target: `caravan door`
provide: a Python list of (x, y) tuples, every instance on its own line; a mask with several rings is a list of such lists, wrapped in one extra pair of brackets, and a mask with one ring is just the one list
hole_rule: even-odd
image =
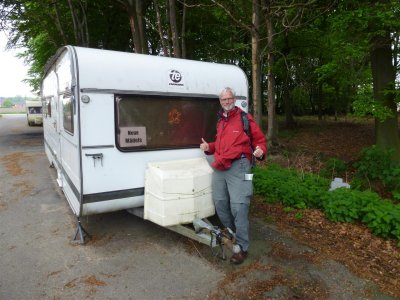
[(43, 82), (42, 91), (43, 115), (44, 138), (46, 149), (46, 153), (48, 157), (50, 162), (56, 166), (59, 171), (60, 167), (59, 163), (61, 158), (60, 133), (59, 108), (58, 85), (56, 73), (53, 69), (46, 77)]
[(58, 108), (58, 114), (57, 131), (59, 135), (60, 143), (60, 156), (61, 176), (60, 178), (65, 195), (76, 215), (80, 214), (81, 183), (79, 135), (78, 116), (78, 109), (76, 101), (75, 76), (73, 53), (66, 49), (58, 58), (56, 64), (56, 71), (58, 83), (58, 96), (57, 100)]

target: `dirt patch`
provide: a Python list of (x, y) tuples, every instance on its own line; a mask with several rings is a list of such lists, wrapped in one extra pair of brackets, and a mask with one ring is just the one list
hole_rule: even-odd
[(283, 131), (283, 136), (279, 139), (282, 149), (294, 154), (295, 157), (301, 153), (314, 158), (319, 157), (322, 159), (326, 158), (335, 157), (339, 158), (347, 162), (351, 162), (357, 159), (362, 148), (368, 147), (374, 144), (374, 124), (372, 120), (361, 121), (353, 119), (333, 121), (329, 120), (319, 121), (315, 119), (301, 120), (297, 129), (290, 131)]
[(310, 280), (305, 277), (300, 275), (292, 269), (270, 264), (266, 264), (256, 261), (229, 274), (219, 283), (217, 292), (210, 297), (210, 299), (316, 299), (329, 299), (329, 294), (324, 285), (317, 279)]
[[(295, 218), (297, 211), (286, 213), (281, 205), (263, 203), (261, 199), (255, 198), (253, 201), (255, 216), (263, 217), (267, 215), (271, 218), (273, 223), (278, 226), (279, 230), (285, 233), (317, 250), (311, 255), (305, 254), (305, 257), (315, 263), (320, 263), (328, 259), (334, 260), (342, 263), (354, 273), (363, 278), (373, 281), (385, 293), (400, 298), (400, 258), (400, 250), (396, 245), (395, 241), (391, 240), (385, 240), (372, 234), (369, 229), (362, 225), (343, 223), (335, 223), (328, 221), (321, 211), (309, 209), (300, 210), (304, 217), (301, 219)], [(285, 250), (279, 249), (274, 251), (274, 255), (289, 259), (293, 259)]]
[(48, 274), (47, 277), (55, 276), (61, 273), (62, 272), (60, 269), (59, 271), (55, 271)]
[(88, 276), (81, 279), (81, 282), (87, 285), (94, 286), (106, 286), (106, 283), (103, 281), (97, 279), (95, 275), (90, 275), (92, 276)]
[(14, 192), (12, 193), (18, 192), (20, 196), (25, 197), (31, 194), (34, 188), (33, 184), (29, 181), (25, 180), (21, 180), (23, 181), (20, 181), (13, 183), (11, 191)]
[(4, 211), (7, 210), (8, 206), (7, 203), (1, 202), (0, 203), (0, 211)]
[(32, 172), (30, 168), (27, 168), (23, 166), (28, 163), (32, 164), (36, 156), (40, 155), (42, 154), (29, 154), (22, 152), (15, 152), (10, 154), (0, 157), (0, 161), (2, 162), (6, 169), (9, 175), (14, 176), (18, 176), (25, 175)]
[(39, 140), (33, 139), (29, 140), (23, 140), (15, 141), (13, 144), (16, 146), (39, 146), (43, 145), (43, 142)]
[(95, 275), (91, 275), (89, 276), (82, 277), (80, 278), (76, 278), (70, 281), (64, 285), (64, 288), (70, 289), (77, 288), (80, 284), (84, 284), (86, 288), (85, 294), (85, 298), (90, 298), (94, 296), (97, 292), (97, 287), (101, 287), (107, 285), (104, 281), (97, 279)]

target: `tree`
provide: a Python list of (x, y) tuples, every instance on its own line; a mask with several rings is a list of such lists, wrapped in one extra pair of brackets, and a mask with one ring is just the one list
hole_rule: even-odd
[(6, 108), (11, 108), (13, 106), (13, 102), (9, 99), (5, 99), (2, 104), (3, 107)]
[(180, 44), (179, 41), (179, 35), (177, 26), (176, 9), (176, 4), (175, 0), (169, 0), (169, 14), (170, 26), (172, 37), (172, 42), (174, 51), (174, 57), (178, 58), (182, 57)]
[(331, 20), (332, 27), (341, 28), (348, 28), (336, 37), (343, 43), (346, 43), (363, 54), (365, 60), (369, 65), (371, 69), (373, 92), (373, 97), (372, 101), (364, 97), (365, 104), (358, 105), (364, 108), (364, 112), (367, 111), (375, 116), (375, 128), (376, 144), (383, 149), (394, 149), (394, 159), (400, 160), (400, 142), (398, 130), (396, 91), (396, 67), (393, 63), (397, 61), (396, 44), (396, 39), (400, 30), (400, 21), (397, 14), (400, 10), (400, 5), (398, 1), (387, 1), (383, 0), (367, 2), (353, 0), (355, 1), (341, 1), (332, 15)]
[(136, 53), (149, 54), (148, 45), (146, 35), (146, 30), (145, 21), (144, 17), (147, 9), (150, 3), (148, 0), (113, 0), (118, 4), (127, 12), (129, 18), (129, 22), (133, 41), (134, 50)]

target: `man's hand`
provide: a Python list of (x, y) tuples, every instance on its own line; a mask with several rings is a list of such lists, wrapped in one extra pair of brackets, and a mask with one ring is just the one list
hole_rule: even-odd
[(209, 151), (209, 144), (202, 138), (201, 137), (202, 143), (200, 145), (200, 149), (206, 152), (207, 151)]
[(257, 158), (261, 158), (262, 157), (264, 153), (262, 149), (258, 146), (256, 146), (256, 148), (254, 152), (253, 151), (253, 155)]

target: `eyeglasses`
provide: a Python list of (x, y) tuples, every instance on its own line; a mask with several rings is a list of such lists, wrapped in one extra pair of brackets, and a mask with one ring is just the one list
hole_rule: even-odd
[(227, 101), (234, 100), (234, 97), (229, 97), (225, 98), (221, 98), (220, 101)]

